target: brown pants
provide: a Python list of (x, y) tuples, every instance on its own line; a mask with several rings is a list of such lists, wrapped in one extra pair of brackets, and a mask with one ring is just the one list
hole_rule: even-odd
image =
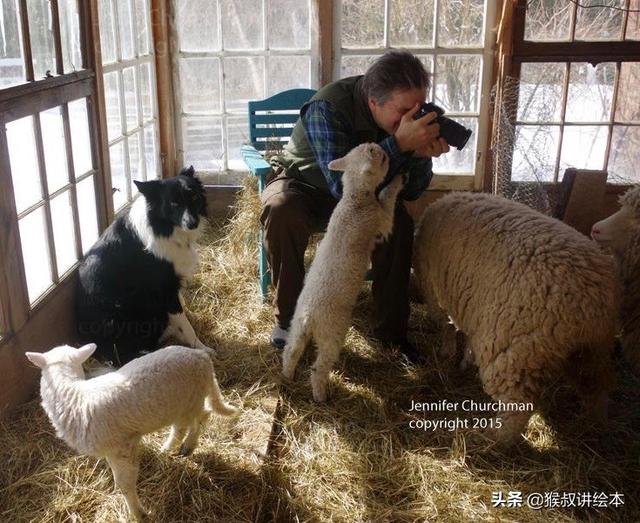
[[(303, 287), (305, 273), (304, 256), (311, 235), (325, 229), (336, 203), (334, 198), (320, 190), (289, 177), (280, 175), (271, 181), (261, 195), (262, 205), (261, 222), (264, 228), (264, 244), (275, 290), (274, 304), (276, 321), (283, 328), (287, 328), (293, 316), (297, 299)], [(408, 288), (413, 244), (414, 222), (401, 202), (396, 208), (393, 234), (387, 241), (377, 246), (372, 256), (374, 315), (375, 335), (385, 341), (394, 341), (406, 338), (409, 314)]]

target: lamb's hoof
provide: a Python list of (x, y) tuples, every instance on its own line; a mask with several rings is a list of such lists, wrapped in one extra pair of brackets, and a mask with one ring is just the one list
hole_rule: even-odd
[(183, 443), (180, 447), (178, 454), (181, 456), (186, 457), (192, 454), (194, 450), (194, 448), (184, 444)]
[(295, 369), (291, 370), (284, 370), (284, 368), (281, 374), (282, 376), (285, 380), (291, 381), (294, 379), (295, 371)]
[(327, 399), (327, 395), (326, 391), (314, 391), (313, 394), (313, 398), (316, 403), (325, 403)]

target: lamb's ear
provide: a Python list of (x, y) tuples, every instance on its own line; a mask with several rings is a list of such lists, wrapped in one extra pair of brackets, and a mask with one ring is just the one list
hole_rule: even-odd
[(76, 350), (74, 354), (74, 359), (80, 363), (84, 362), (93, 354), (97, 347), (96, 343), (90, 343)]
[(335, 159), (329, 162), (328, 166), (330, 170), (338, 171), (342, 171), (346, 170), (346, 162), (344, 158), (343, 156), (343, 158)]
[(158, 195), (159, 191), (161, 185), (159, 180), (146, 181), (141, 181), (133, 180), (140, 193), (142, 193), (147, 200), (154, 199)]
[(191, 166), (183, 168), (180, 172), (179, 175), (182, 175), (190, 177), (194, 177), (195, 175), (195, 170), (192, 164)]
[(45, 356), (41, 353), (33, 352), (26, 352), (25, 355), (33, 364), (42, 369), (46, 366), (46, 360)]

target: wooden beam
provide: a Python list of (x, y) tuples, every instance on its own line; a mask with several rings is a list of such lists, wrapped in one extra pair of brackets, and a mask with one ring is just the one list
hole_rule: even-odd
[(90, 0), (85, 22), (88, 33), (87, 41), (93, 45), (88, 51), (87, 61), (95, 68), (95, 89), (87, 104), (90, 120), (89, 129), (94, 156), (94, 162), (97, 158), (100, 175), (95, 180), (96, 201), (98, 216), (99, 230), (100, 234), (114, 219), (114, 214), (112, 194), (112, 186), (108, 140), (107, 122), (101, 54), (101, 46), (99, 28), (99, 13), (97, 0)]
[(153, 44), (155, 52), (159, 132), (160, 140), (160, 152), (163, 178), (171, 177), (176, 174), (177, 154), (176, 147), (175, 124), (174, 95), (173, 88), (169, 20), (171, 14), (167, 0), (151, 0), (151, 12), (153, 35)]
[(28, 15), (27, 0), (19, 0), (19, 14), (21, 26), (22, 45), (24, 54), (25, 74), (27, 82), (32, 82), (34, 79), (34, 72), (30, 37), (30, 33), (28, 19)]
[(317, 50), (319, 58), (320, 76), (320, 86), (323, 86), (333, 81), (333, 43), (334, 31), (333, 16), (334, 4), (333, 0), (314, 0), (313, 6), (317, 17), (318, 27), (318, 39)]

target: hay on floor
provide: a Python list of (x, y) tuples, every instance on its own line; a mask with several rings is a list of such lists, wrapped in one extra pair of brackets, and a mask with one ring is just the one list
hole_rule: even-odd
[[(330, 381), (330, 399), (326, 405), (315, 405), (310, 398), (309, 366), (315, 356), (311, 348), (300, 364), (295, 382), (280, 386), (278, 354), (268, 345), (272, 319), (270, 307), (261, 303), (257, 281), (257, 228), (259, 208), (255, 187), (250, 181), (241, 195), (237, 212), (228, 225), (213, 224), (201, 248), (201, 269), (188, 288), (188, 314), (204, 342), (217, 349), (216, 370), (225, 395), (244, 410), (238, 422), (213, 417), (193, 457), (179, 458), (157, 452), (165, 433), (145, 437), (139, 483), (141, 502), (154, 510), (154, 521), (310, 521), (362, 522), (377, 521), (510, 521), (527, 522), (559, 521), (639, 521), (640, 465), (640, 382), (620, 365), (619, 381), (611, 402), (610, 422), (602, 429), (589, 428), (577, 414), (578, 400), (561, 383), (551, 394), (556, 410), (531, 418), (524, 444), (508, 453), (493, 448), (481, 432), (471, 429), (425, 431), (409, 428), (410, 421), (424, 417), (408, 411), (411, 401), (438, 401), (487, 400), (473, 371), (459, 372), (437, 357), (439, 338), (421, 306), (413, 305), (411, 339), (426, 353), (425, 365), (408, 366), (394, 353), (372, 341), (369, 321), (370, 293), (364, 284), (344, 350)], [(113, 494), (112, 474), (104, 462), (76, 455), (58, 440), (36, 400), (0, 424), (0, 521), (114, 521), (127, 519), (122, 494)], [(493, 493), (522, 492), (523, 498), (532, 493), (569, 492), (623, 492), (625, 505), (617, 508), (493, 508)], [(433, 413), (426, 418), (474, 418), (474, 413)]]

